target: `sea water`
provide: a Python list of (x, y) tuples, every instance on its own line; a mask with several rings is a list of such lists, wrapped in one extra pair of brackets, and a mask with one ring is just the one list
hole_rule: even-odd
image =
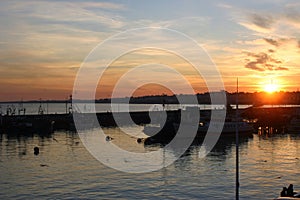
[[(153, 172), (136, 174), (121, 172), (104, 165), (93, 157), (83, 145), (77, 133), (64, 131), (58, 131), (51, 135), (42, 137), (37, 135), (18, 136), (0, 135), (0, 199), (235, 199), (235, 147), (234, 138), (223, 138), (209, 155), (202, 159), (198, 156), (200, 145), (191, 146), (189, 150), (180, 158), (169, 166)], [(254, 134), (253, 137), (241, 139), (239, 146), (240, 152), (240, 199), (271, 199), (278, 196), (282, 188), (293, 182), (295, 190), (300, 191), (300, 136), (287, 134), (268, 135), (258, 135)], [(141, 143), (136, 143), (136, 138), (125, 134), (118, 128), (106, 128), (105, 133), (113, 138), (112, 143), (127, 151), (138, 152), (156, 151), (161, 146), (145, 146)], [(138, 136), (143, 127), (133, 127), (129, 129)], [(40, 149), (39, 155), (34, 155), (33, 149), (37, 145)], [(165, 154), (173, 154), (170, 150)], [(100, 131), (96, 129), (88, 131)]]

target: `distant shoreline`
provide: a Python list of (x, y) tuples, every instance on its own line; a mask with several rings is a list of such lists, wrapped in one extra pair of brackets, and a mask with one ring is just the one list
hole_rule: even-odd
[[(256, 105), (256, 106), (269, 104), (274, 105), (300, 105), (300, 92), (275, 92), (271, 94), (264, 92), (259, 92), (251, 93), (239, 92), (238, 95), (238, 101), (240, 105)], [(117, 103), (121, 103), (142, 104), (179, 104), (179, 103), (175, 95), (170, 96), (166, 95), (154, 95), (150, 96), (130, 97), (109, 99), (109, 98), (93, 100), (76, 100), (76, 102), (85, 103), (112, 103), (110, 102)], [(70, 98), (65, 100), (35, 100), (13, 101), (1, 101), (0, 104), (4, 104), (37, 103), (69, 103), (71, 102)], [(210, 95), (220, 95), (224, 93), (218, 92), (214, 92), (212, 93), (207, 93), (197, 94), (198, 104), (211, 104)], [(236, 104), (236, 93), (230, 93), (226, 92), (227, 100), (227, 104)], [(193, 96), (195, 95), (179, 94), (178, 96), (185, 97)]]

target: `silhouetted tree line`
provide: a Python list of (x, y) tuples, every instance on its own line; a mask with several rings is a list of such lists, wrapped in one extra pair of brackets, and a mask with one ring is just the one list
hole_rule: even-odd
[[(275, 93), (259, 92), (250, 93), (244, 92), (238, 92), (238, 100), (239, 104), (259, 106), (260, 105), (272, 104), (275, 105), (291, 105), (300, 104), (300, 92), (273, 92)], [(132, 97), (116, 98), (112, 100), (109, 98), (99, 99), (94, 102), (99, 103), (112, 103), (110, 102), (119, 103), (129, 103), (127, 102), (138, 104), (178, 104), (179, 102), (177, 96), (180, 99), (184, 99), (183, 103), (187, 103), (191, 102), (192, 95), (181, 94), (177, 95), (171, 95), (164, 94), (160, 95), (152, 95), (146, 96)], [(226, 93), (227, 104), (236, 104), (236, 93), (231, 93), (224, 91), (207, 93), (197, 93), (197, 99), (199, 104), (211, 104), (211, 96), (214, 95), (215, 99), (223, 99), (222, 96)], [(65, 100), (46, 100), (22, 101), (22, 103), (41, 103), (39, 102), (48, 103), (69, 103), (72, 101), (69, 99)], [(87, 103), (91, 103), (95, 101), (93, 100), (75, 100), (78, 102)], [(13, 102), (0, 102), (3, 103), (18, 103), (21, 101), (15, 101)], [(222, 101), (218, 101), (220, 102), (215, 103), (222, 103)]]

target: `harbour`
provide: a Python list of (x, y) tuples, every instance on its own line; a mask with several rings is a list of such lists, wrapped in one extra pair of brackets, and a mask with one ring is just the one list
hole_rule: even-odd
[(62, 0), (58, 1), (14, 0), (0, 2), (0, 53), (0, 199), (172, 199), (236, 199), (300, 200), (300, 51), (300, 3), (292, 0), (271, 1), (267, 0), (257, 1), (154, 1)]
[[(0, 141), (1, 149), (0, 153), (1, 187), (0, 196), (4, 199), (50, 198), (67, 199), (71, 198), (94, 199), (158, 199), (234, 199), (235, 163), (235, 138), (219, 141), (211, 153), (203, 159), (199, 159), (198, 155), (200, 146), (196, 144), (190, 147), (186, 153), (173, 164), (160, 170), (148, 173), (134, 174), (119, 172), (104, 165), (94, 159), (82, 144), (80, 139), (76, 133), (67, 131), (54, 131), (52, 135), (42, 136), (37, 134), (29, 135), (14, 135), (0, 134)], [(300, 188), (299, 173), (298, 167), (300, 162), (299, 154), (300, 150), (300, 139), (299, 134), (285, 134), (262, 135), (255, 134), (250, 138), (244, 138), (240, 140), (240, 199), (272, 199), (279, 195), (281, 187), (293, 183), (297, 192)], [(113, 143), (129, 151), (140, 152), (154, 151), (161, 146), (157, 145), (145, 146), (136, 142), (136, 139), (125, 134), (118, 128), (111, 127), (104, 130), (106, 134), (113, 138)], [(133, 133), (140, 133), (144, 126), (139, 126), (131, 129)], [(40, 147), (40, 154), (35, 157), (33, 149), (36, 145)], [(168, 155), (174, 153), (170, 150), (165, 152)]]
[[(36, 113), (32, 112), (25, 114), (10, 114), (2, 111), (0, 118), (0, 131), (8, 130), (13, 127), (18, 128), (22, 133), (22, 129), (26, 130), (26, 128), (34, 127), (32, 130), (39, 132), (52, 132), (55, 130), (64, 130), (75, 131), (76, 128), (74, 124), (71, 103), (68, 107), (63, 104), (56, 104), (50, 114), (45, 111), (41, 113), (37, 111), (39, 108), (37, 103), (34, 109)], [(83, 119), (95, 114), (100, 125), (104, 127), (111, 127), (118, 126), (113, 118), (122, 118), (129, 113), (133, 121), (131, 121), (124, 125), (132, 125), (129, 123), (134, 123), (140, 125), (145, 125), (151, 123), (150, 115), (160, 116), (166, 113), (167, 121), (178, 122), (180, 121), (182, 111), (184, 112), (187, 108), (196, 106), (190, 105), (170, 105), (165, 107), (169, 109), (164, 109), (162, 105), (156, 104), (134, 104), (130, 106), (124, 104), (114, 105), (120, 109), (113, 112), (111, 110), (113, 106), (109, 104), (104, 104), (103, 108), (99, 112), (93, 113), (92, 111), (86, 112), (76, 112), (76, 114), (81, 115)], [(288, 130), (289, 124), (298, 124), (294, 121), (299, 117), (299, 105), (288, 106), (284, 105), (280, 106), (264, 106), (256, 107), (247, 105), (242, 107), (238, 111), (240, 117), (254, 128), (255, 132), (259, 132), (274, 133), (272, 132), (284, 133)], [(201, 105), (196, 107), (199, 111), (200, 118), (207, 118), (208, 122), (212, 109), (207, 105)], [(225, 107), (217, 104), (213, 109), (225, 109)], [(235, 112), (231, 105), (231, 109), (227, 109), (227, 113), (231, 110), (230, 112)], [(95, 122), (95, 128), (99, 124)], [(22, 105), (22, 110), (26, 107)], [(17, 130), (11, 131), (16, 133)], [(45, 110), (45, 106), (44, 104), (43, 110)], [(292, 131), (292, 127), (290, 127), (290, 131)], [(29, 108), (33, 106), (30, 104)], [(19, 109), (16, 105), (15, 107)]]
[[(297, 127), (297, 122), (299, 110), (298, 106), (269, 106), (255, 107), (249, 106), (236, 110), (233, 106), (227, 107), (227, 113), (237, 113), (243, 121), (251, 126), (251, 130), (243, 134), (242, 127), (238, 126), (241, 131), (239, 136), (240, 162), (241, 170), (240, 174), (241, 180), (240, 192), (241, 198), (255, 199), (268, 197), (270, 199), (274, 198), (283, 184), (294, 183), (297, 187), (300, 183), (291, 173), (299, 165), (300, 137)], [(205, 160), (197, 158), (207, 129), (200, 130), (190, 147), (186, 151), (175, 163), (156, 172), (142, 175), (141, 180), (153, 175), (145, 185), (146, 189), (143, 193), (139, 189), (127, 188), (136, 192), (144, 198), (151, 199), (155, 197), (150, 189), (152, 184), (159, 184), (167, 190), (160, 190), (159, 197), (174, 198), (179, 196), (184, 199), (212, 198), (217, 199), (231, 199), (234, 195), (234, 188), (227, 187), (234, 184), (235, 135), (226, 133), (226, 129), (233, 127), (233, 134), (236, 122), (226, 122), (228, 117), (226, 117), (224, 128), (217, 143)], [(82, 163), (93, 163), (93, 157), (87, 158), (77, 154), (85, 154), (86, 151), (77, 134), (73, 119), (74, 109), (65, 109), (70, 113), (48, 114), (43, 113), (33, 114), (9, 115), (1, 115), (1, 166), (5, 168), (6, 164), (11, 165), (6, 159), (12, 158), (16, 163), (31, 160), (35, 164), (31, 168), (35, 170), (30, 172), (36, 183), (40, 182), (35, 174), (42, 168), (48, 170), (54, 166), (66, 171), (66, 166), (55, 166), (54, 161), (47, 159), (47, 154), (52, 153), (62, 156), (59, 152), (65, 148), (73, 151), (72, 158), (63, 158), (75, 163), (79, 155)], [(176, 134), (177, 129), (173, 126), (178, 122), (192, 106), (183, 106), (178, 109), (173, 105), (173, 110), (161, 110), (163, 105), (154, 105), (160, 109), (153, 109), (153, 105), (146, 105), (147, 110), (136, 110), (129, 113), (132, 123), (116, 124), (115, 118), (124, 118), (127, 113), (123, 112), (75, 113), (85, 119), (90, 119), (89, 115), (95, 115), (97, 120), (88, 129), (80, 130), (87, 133), (98, 132), (101, 126), (104, 132), (114, 144), (126, 150), (138, 152), (151, 152), (170, 142)], [(152, 125), (151, 116), (157, 117), (166, 114), (166, 124), (162, 126), (158, 132), (153, 135), (146, 133), (145, 128)], [(99, 164), (103, 170), (108, 172), (108, 179), (115, 177), (114, 173), (121, 173), (121, 182), (128, 178), (132, 179), (131, 175), (115, 171)], [(113, 190), (111, 198), (133, 198), (133, 194), (126, 192), (118, 194), (114, 190), (114, 186), (107, 186), (106, 190)], [(28, 195), (36, 198), (40, 197), (33, 192), (29, 194), (18, 192), (18, 197), (9, 192), (2, 192), (0, 196), (22, 198)], [(211, 109), (200, 110), (201, 106), (196, 108), (200, 113), (200, 120), (210, 120)], [(84, 191), (82, 196), (92, 198), (95, 192), (97, 197), (101, 196), (98, 190), (89, 188), (89, 191)], [(80, 171), (76, 172), (76, 167), (72, 173), (83, 173), (79, 176), (87, 181), (94, 181), (84, 179), (87, 174), (82, 169), (92, 170), (82, 164)], [(191, 179), (198, 184), (186, 184), (183, 189), (178, 184), (186, 178)], [(178, 173), (180, 169), (181, 177), (175, 177), (175, 185), (169, 183), (173, 173)], [(135, 137), (128, 135), (121, 130), (122, 125), (129, 129)], [(32, 150), (34, 146), (39, 146), (40, 153), (34, 157)], [(251, 172), (258, 164), (261, 171), (257, 175)], [(85, 183), (70, 174), (72, 180), (81, 184)], [(199, 177), (189, 177), (188, 171), (196, 173)], [(21, 173), (18, 168), (12, 168), (11, 173)], [(133, 184), (140, 184), (140, 179), (133, 179)], [(68, 191), (67, 197), (79, 194)], [(214, 180), (207, 180), (212, 174), (216, 174)], [(45, 191), (40, 193), (54, 197), (53, 193), (49, 194)], [(45, 189), (52, 186), (40, 183)], [(111, 195), (107, 191), (103, 197), (107, 198)], [(75, 187), (65, 182), (66, 188)], [(260, 152), (253, 157), (251, 151)], [(94, 172), (98, 176), (103, 176), (102, 172)], [(214, 190), (214, 195), (207, 191)], [(91, 125), (91, 121), (83, 121)], [(267, 190), (269, 194), (262, 196)], [(224, 109), (225, 107), (216, 106), (220, 109)], [(59, 197), (63, 197), (60, 190)], [(282, 142), (285, 146), (279, 146)], [(172, 151), (166, 153), (172, 155)], [(181, 189), (172, 188), (176, 186)], [(13, 147), (18, 148), (12, 151)], [(166, 180), (161, 182), (161, 178)], [(8, 185), (13, 185), (12, 181)], [(51, 180), (51, 177), (45, 178)]]

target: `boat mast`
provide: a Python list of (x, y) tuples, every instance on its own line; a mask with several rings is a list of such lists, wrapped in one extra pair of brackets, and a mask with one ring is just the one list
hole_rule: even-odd
[(236, 129), (236, 200), (239, 200), (239, 141), (238, 124), (238, 91), (239, 93), (238, 88), (238, 79), (237, 77), (236, 87), (237, 85), (236, 92), (236, 127), (235, 125)]

